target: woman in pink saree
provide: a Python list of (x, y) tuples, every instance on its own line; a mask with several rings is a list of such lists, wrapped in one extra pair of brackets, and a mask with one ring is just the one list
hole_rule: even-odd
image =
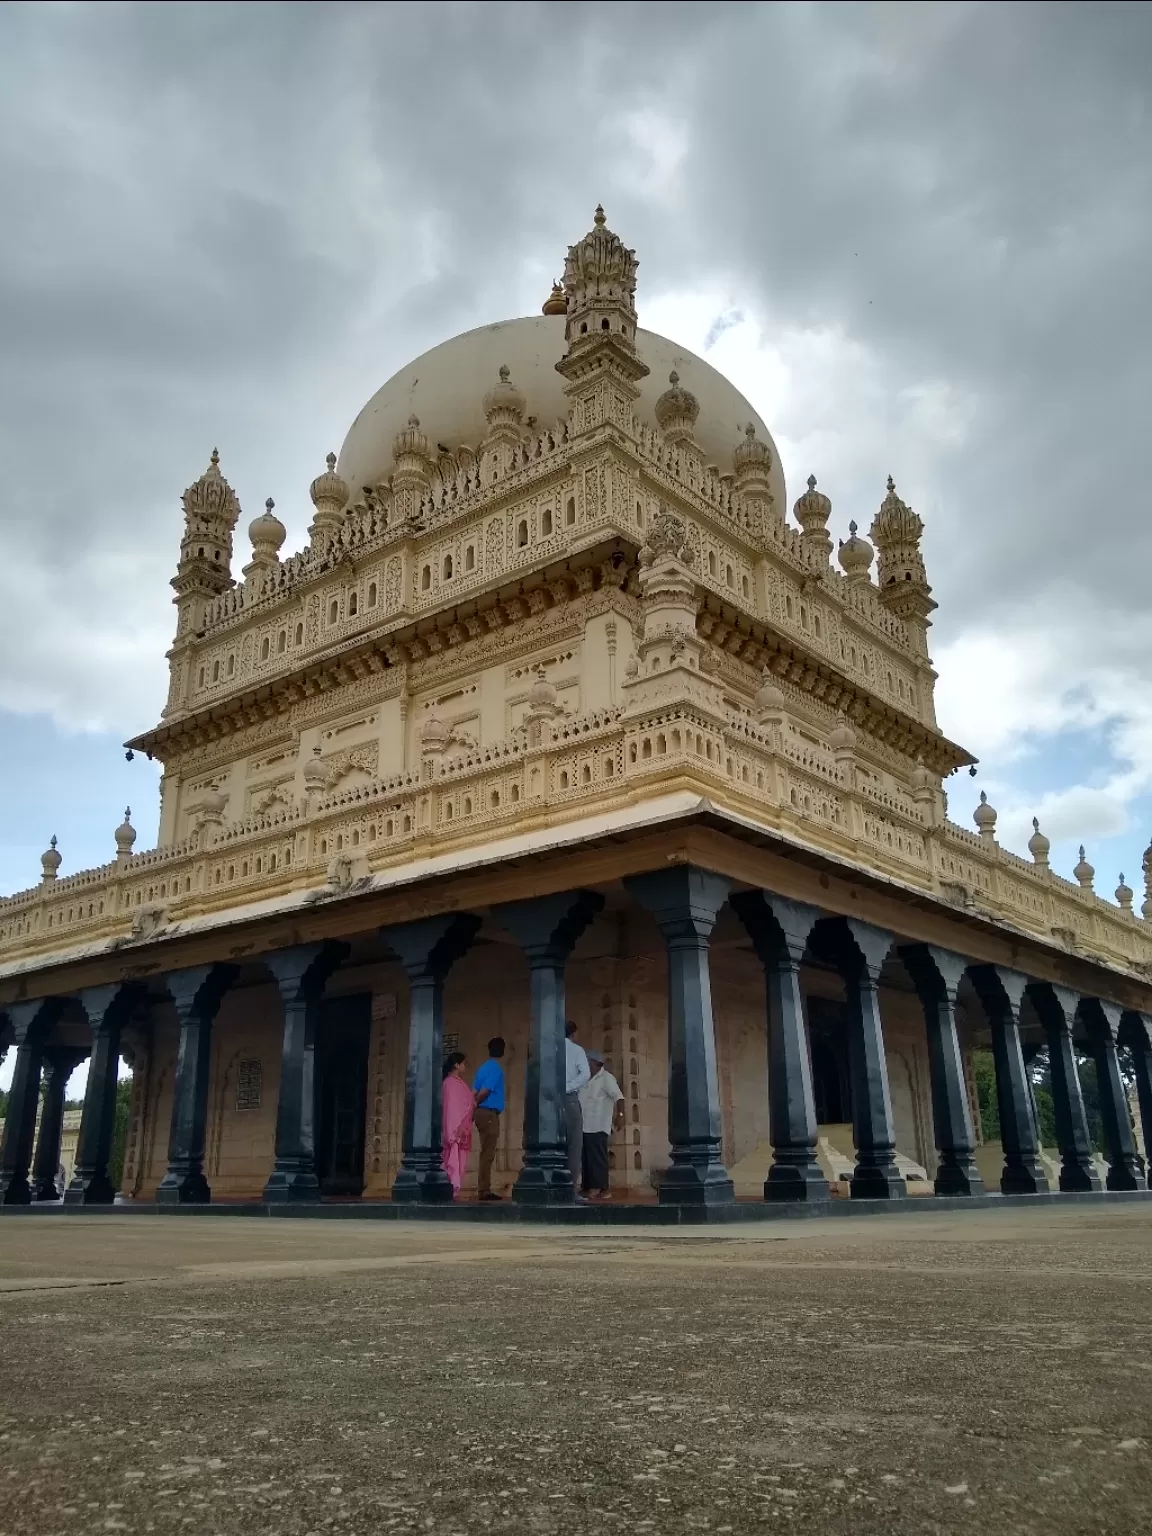
[(466, 1059), (464, 1053), (457, 1051), (449, 1054), (445, 1061), (442, 1085), (442, 1165), (450, 1180), (454, 1197), (459, 1194), (471, 1149), (475, 1097), (471, 1088), (464, 1078)]

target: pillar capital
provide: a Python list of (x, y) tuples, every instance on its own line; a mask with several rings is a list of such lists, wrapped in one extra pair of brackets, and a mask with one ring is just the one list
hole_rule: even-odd
[(565, 962), (588, 925), (604, 906), (604, 897), (598, 891), (578, 890), (497, 905), (492, 910), (494, 918), (509, 932), (526, 954), (531, 966), (553, 966)]
[(624, 884), (631, 897), (652, 916), (669, 946), (686, 943), (695, 946), (706, 945), (721, 907), (728, 898), (732, 882), (725, 877), (690, 864), (683, 864), (656, 871), (624, 877)]
[(270, 952), (259, 957), (274, 979), (285, 1003), (297, 998), (304, 1000), (321, 994), (329, 978), (349, 952), (349, 946), (342, 942), (326, 940)]
[(786, 965), (794, 969), (800, 964), (813, 929), (823, 914), (817, 908), (762, 891), (755, 890), (735, 893), (729, 901), (747, 931), (758, 956), (766, 967), (776, 969)]
[(865, 970), (873, 986), (877, 984), (884, 964), (896, 946), (897, 940), (891, 932), (857, 918), (845, 917), (837, 921), (837, 927), (841, 923), (848, 939), (839, 946), (842, 952), (842, 963), (854, 969)]
[(186, 1018), (194, 1014), (210, 1018), (214, 1016), (227, 989), (232, 985), (239, 973), (238, 967), (228, 964), (217, 963), (203, 966), (186, 968), (166, 973), (162, 980), (183, 1025)]
[(1021, 1006), (1030, 983), (1028, 977), (1010, 968), (988, 964), (980, 964), (969, 967), (969, 975), (981, 1003), (990, 1018), (1009, 1019), (1018, 1023)]
[(1046, 1030), (1053, 1030), (1071, 1037), (1073, 1023), (1080, 1001), (1079, 994), (1067, 987), (1050, 981), (1030, 981), (1025, 991)]
[(403, 966), (411, 983), (442, 981), (455, 963), (471, 945), (481, 925), (481, 919), (473, 913), (449, 913), (382, 928), (381, 937)]
[(929, 998), (932, 1002), (944, 998), (954, 1005), (959, 985), (970, 963), (965, 957), (938, 946), (917, 943), (899, 946), (899, 955), (905, 966), (921, 999)]

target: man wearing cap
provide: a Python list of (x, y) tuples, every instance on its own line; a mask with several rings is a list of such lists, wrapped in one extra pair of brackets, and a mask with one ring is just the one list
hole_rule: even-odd
[(625, 1122), (624, 1096), (614, 1076), (605, 1068), (603, 1054), (595, 1049), (586, 1052), (591, 1076), (579, 1092), (583, 1123), (583, 1160), (584, 1188), (589, 1201), (600, 1202), (610, 1200), (609, 1136), (614, 1129), (622, 1128)]

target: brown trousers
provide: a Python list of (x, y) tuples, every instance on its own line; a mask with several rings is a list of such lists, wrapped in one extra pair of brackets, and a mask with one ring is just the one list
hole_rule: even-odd
[(479, 1134), (480, 1145), (477, 1190), (479, 1196), (491, 1192), (491, 1174), (498, 1144), (500, 1127), (500, 1112), (479, 1107), (474, 1111), (474, 1122)]

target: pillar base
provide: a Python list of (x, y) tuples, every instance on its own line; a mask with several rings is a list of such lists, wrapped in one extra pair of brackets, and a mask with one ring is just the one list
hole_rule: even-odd
[(13, 1176), (6, 1183), (0, 1178), (0, 1205), (28, 1205), (32, 1203), (31, 1188), (27, 1176)]
[(972, 1158), (967, 1156), (939, 1165), (934, 1182), (934, 1190), (937, 1195), (962, 1196), (962, 1197), (985, 1194), (985, 1186)]
[(801, 1164), (774, 1162), (769, 1171), (764, 1187), (764, 1200), (774, 1202), (793, 1202), (814, 1203), (829, 1200), (830, 1194), (827, 1178), (814, 1159), (810, 1162)]
[(907, 1196), (906, 1182), (894, 1164), (882, 1166), (865, 1166), (857, 1163), (850, 1180), (850, 1196), (854, 1199), (901, 1199)]
[(658, 1188), (658, 1201), (659, 1205), (712, 1206), (733, 1203), (735, 1199), (734, 1186), (722, 1164), (715, 1163), (701, 1166), (688, 1164), (673, 1165), (666, 1170)]
[(1006, 1195), (1031, 1194), (1042, 1194), (1051, 1192), (1047, 1178), (1039, 1165), (1030, 1161), (1015, 1164), (1005, 1164), (1000, 1181), (1001, 1192)]
[(293, 1203), (318, 1203), (321, 1199), (321, 1189), (314, 1171), (288, 1170), (274, 1170), (263, 1189), (262, 1196), (264, 1203), (272, 1204)]
[(532, 1166), (523, 1167), (513, 1186), (512, 1199), (516, 1204), (533, 1205), (573, 1205), (576, 1192), (572, 1184), (570, 1171), (566, 1162), (560, 1167)]
[(1125, 1158), (1110, 1165), (1106, 1176), (1105, 1187), (1108, 1191), (1119, 1190), (1123, 1191), (1144, 1190), (1147, 1186), (1145, 1180), (1139, 1169), (1138, 1161), (1134, 1155), (1131, 1159)]
[(115, 1193), (114, 1187), (106, 1174), (87, 1176), (76, 1173), (64, 1193), (63, 1202), (67, 1205), (110, 1205), (114, 1203)]
[(453, 1200), (453, 1189), (450, 1181), (443, 1169), (429, 1170), (414, 1170), (401, 1168), (392, 1186), (391, 1199), (396, 1204), (450, 1204)]
[(211, 1202), (210, 1188), (203, 1174), (167, 1175), (157, 1188), (154, 1201), (159, 1205), (207, 1204)]
[(1061, 1165), (1058, 1183), (1061, 1192), (1071, 1193), (1088, 1192), (1100, 1192), (1102, 1185), (1093, 1166), (1074, 1162)]
[(61, 1197), (54, 1180), (36, 1181), (32, 1186), (31, 1195), (33, 1203), (54, 1203), (59, 1201)]

